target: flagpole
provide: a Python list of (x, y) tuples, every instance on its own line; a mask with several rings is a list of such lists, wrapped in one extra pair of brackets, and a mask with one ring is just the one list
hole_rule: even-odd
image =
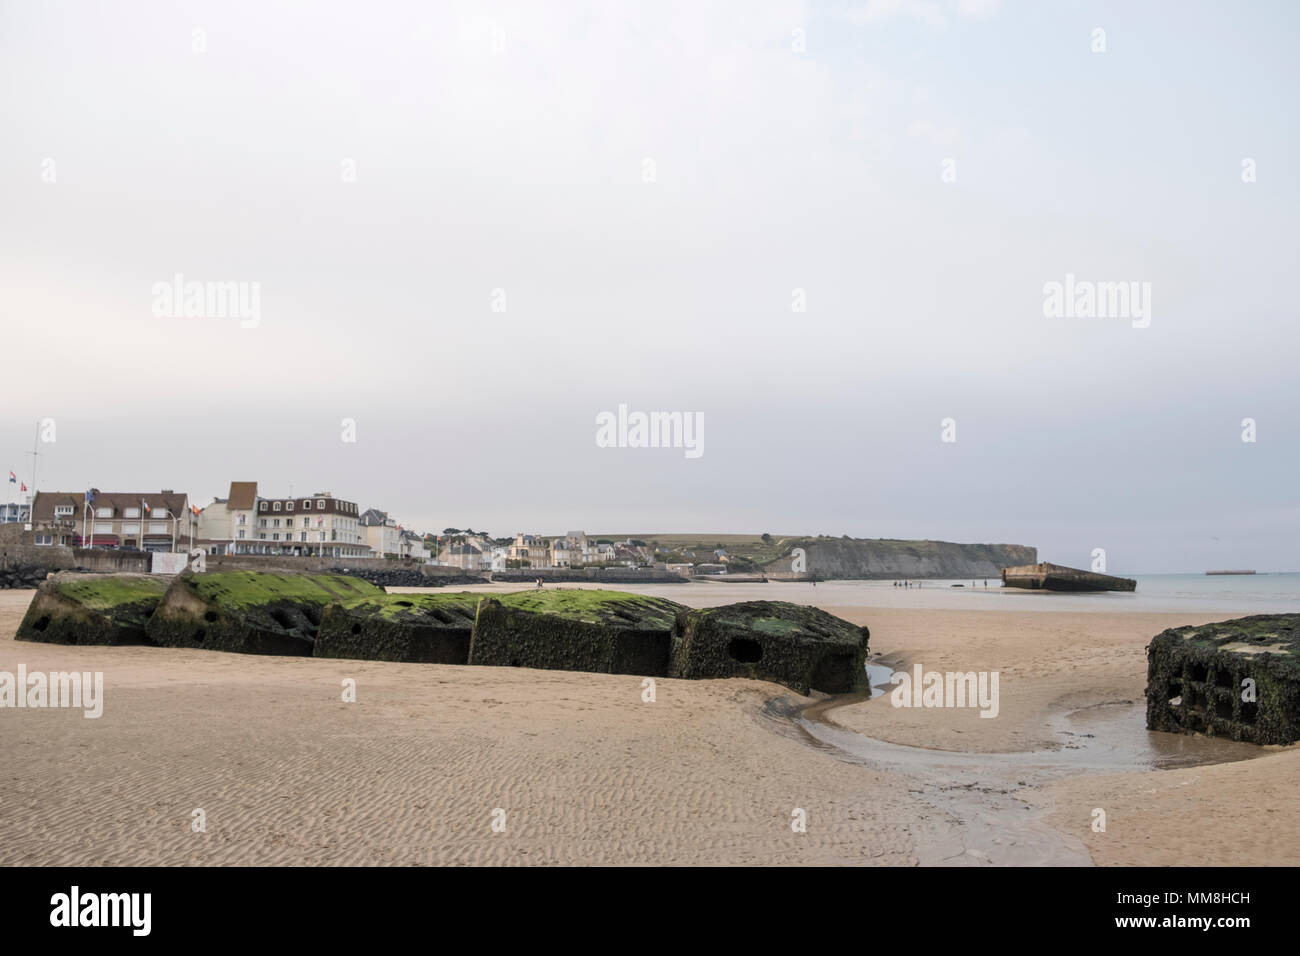
[(32, 482), (31, 491), (33, 498), (33, 505), (37, 486), (37, 472), (38, 450), (40, 431), (40, 421), (37, 419), (33, 448)]

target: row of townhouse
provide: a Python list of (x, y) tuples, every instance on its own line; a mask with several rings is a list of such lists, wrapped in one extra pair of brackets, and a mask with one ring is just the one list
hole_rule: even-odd
[(324, 492), (302, 497), (265, 497), (259, 493), (257, 482), (236, 481), (231, 483), (227, 498), (218, 498), (199, 512), (197, 545), (214, 554), (350, 557), (372, 557), (360, 519), (358, 504)]
[(483, 571), (506, 570), (508, 549), (497, 545), (488, 536), (470, 534), (450, 537), (439, 549), (435, 559), (436, 564), (468, 571)]
[(378, 557), (409, 559), (425, 562), (430, 560), (429, 552), (424, 537), (401, 526), (389, 514), (378, 509), (371, 508), (362, 513), (360, 521), (368, 548), (373, 556)]
[(191, 506), (188, 495), (170, 490), (134, 493), (104, 492), (95, 487), (85, 492), (37, 492), (29, 504), (6, 506), (0, 519), (24, 522), (32, 544), (43, 546), (86, 547), (150, 551), (172, 551), (199, 547), (213, 554), (314, 556), (334, 557), (393, 557), (423, 561), (431, 560), (424, 538), (397, 525), (388, 515), (373, 508), (362, 513), (357, 504), (324, 492), (302, 497), (266, 497), (260, 494), (257, 482), (234, 481), (227, 495), (202, 508)]
[(30, 506), (32, 543), (39, 546), (98, 547), (146, 551), (173, 551), (188, 546), (196, 537), (197, 515), (189, 504), (188, 495), (167, 489), (157, 492), (102, 492), (96, 487), (84, 492), (37, 492)]
[(509, 566), (523, 568), (573, 567), (599, 565), (639, 566), (647, 561), (648, 552), (644, 547), (632, 545), (630, 541), (619, 544), (598, 542), (582, 531), (571, 531), (561, 537), (549, 538), (519, 532), (507, 550)]

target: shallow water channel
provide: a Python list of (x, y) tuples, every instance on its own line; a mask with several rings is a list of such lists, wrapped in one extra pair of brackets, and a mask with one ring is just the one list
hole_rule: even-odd
[(1043, 811), (1031, 805), (1029, 792), (1065, 775), (1083, 772), (1107, 773), (1151, 771), (1251, 759), (1265, 753), (1254, 745), (1219, 739), (1147, 731), (1144, 706), (1138, 702), (1105, 703), (1061, 713), (1050, 720), (1057, 747), (1034, 751), (987, 753), (934, 750), (883, 741), (837, 726), (829, 716), (837, 708), (853, 704), (886, 708), (891, 668), (869, 663), (867, 669), (873, 686), (871, 694), (841, 695), (803, 704), (781, 696), (768, 701), (763, 713), (778, 729), (835, 758), (906, 775), (914, 793), (934, 810), (923, 832), (914, 833), (920, 865), (1091, 865), (1091, 860), (1083, 843), (1046, 825), (1041, 819)]

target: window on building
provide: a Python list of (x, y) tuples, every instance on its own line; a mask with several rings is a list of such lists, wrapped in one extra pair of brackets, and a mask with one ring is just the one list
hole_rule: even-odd
[(305, 510), (310, 510), (313, 503), (309, 500), (303, 500), (303, 506)]
[(239, 513), (237, 519), (237, 524), (242, 526), (246, 524), (246, 520), (247, 516), (243, 513)]
[(128, 518), (140, 518), (140, 509), (138, 508), (132, 507), (124, 509), (123, 517)]
[(281, 502), (277, 501), (273, 503), (273, 510), (277, 512), (281, 510)]
[(246, 535), (246, 532), (243, 528), (238, 531), (238, 539), (244, 539)]
[(277, 519), (272, 519), (272, 527), (278, 528), (282, 525), (280, 519), (276, 518)]
[(39, 546), (50, 546), (53, 542), (53, 536), (50, 534), (37, 534), (35, 537), (35, 544)]
[(325, 501), (322, 499), (316, 499), (316, 506), (317, 510), (321, 510), (325, 508)]
[(74, 514), (74, 506), (70, 505), (60, 505), (55, 507), (55, 511), (54, 512), (56, 517), (63, 516), (68, 516)]
[(101, 518), (113, 518), (113, 507), (101, 507), (96, 510), (96, 517)]
[(95, 523), (93, 526), (93, 533), (98, 534), (112, 534), (112, 525), (110, 521), (105, 523)]
[(148, 529), (148, 533), (153, 534), (165, 534), (169, 531), (166, 522), (150, 522)]
[(165, 508), (155, 508), (150, 512), (150, 516), (156, 518), (168, 519), (172, 517), (171, 513)]
[(259, 521), (259, 527), (265, 528), (268, 527), (268, 519), (262, 517)]
[(300, 532), (300, 541), (305, 542), (308, 540), (308, 533), (305, 531)]
[(268, 511), (268, 504), (265, 500), (259, 503), (259, 511)]
[(286, 511), (295, 511), (295, 504), (292, 500), (286, 503)]

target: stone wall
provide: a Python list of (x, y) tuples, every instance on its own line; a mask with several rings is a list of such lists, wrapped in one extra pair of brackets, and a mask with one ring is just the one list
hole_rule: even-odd
[(151, 557), (148, 553), (99, 549), (88, 549), (40, 546), (0, 542), (0, 573), (21, 568), (28, 569), (38, 568), (48, 571), (70, 570), (74, 569), (110, 573), (122, 572), (147, 573), (151, 570)]

